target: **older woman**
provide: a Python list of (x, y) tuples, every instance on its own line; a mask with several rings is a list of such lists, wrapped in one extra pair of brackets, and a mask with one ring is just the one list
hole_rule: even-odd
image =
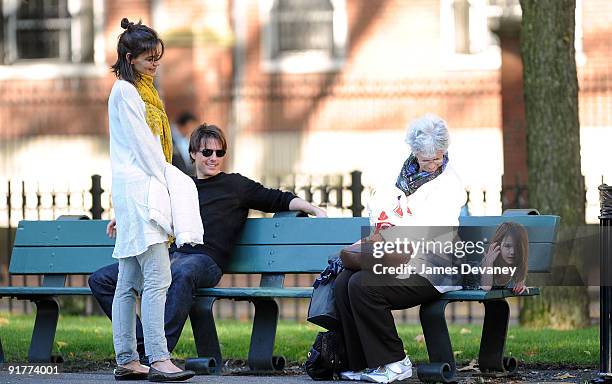
[[(343, 379), (387, 383), (408, 378), (412, 376), (412, 365), (405, 353), (403, 344), (397, 333), (391, 311), (413, 307), (437, 299), (442, 293), (458, 288), (456, 279), (460, 276), (435, 276), (419, 273), (420, 268), (406, 278), (376, 281), (368, 270), (368, 256), (357, 252), (357, 246), (352, 246), (353, 252), (343, 251), (341, 256), (345, 269), (338, 276), (335, 283), (336, 305), (346, 348), (349, 371), (340, 373)], [(457, 226), (461, 208), (465, 201), (465, 191), (459, 179), (450, 165), (448, 153), (449, 135), (445, 121), (434, 115), (426, 115), (410, 123), (406, 139), (411, 149), (411, 153), (403, 165), (391, 195), (393, 202), (386, 211), (370, 213), (375, 216), (374, 221), (394, 215), (401, 216), (401, 226), (419, 226), (415, 232), (431, 226)], [(432, 254), (414, 255), (410, 263), (415, 261), (420, 265), (434, 265), (444, 259)], [(393, 234), (393, 227), (364, 241), (391, 241), (398, 233)], [(385, 198), (389, 199), (389, 193), (382, 193)]]

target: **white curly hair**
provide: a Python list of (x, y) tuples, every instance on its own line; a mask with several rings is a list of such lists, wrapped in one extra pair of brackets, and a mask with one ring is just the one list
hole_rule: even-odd
[(449, 144), (449, 134), (446, 121), (434, 114), (430, 113), (414, 120), (409, 124), (405, 140), (411, 149), (412, 153), (430, 157), (435, 155), (440, 150), (447, 152)]

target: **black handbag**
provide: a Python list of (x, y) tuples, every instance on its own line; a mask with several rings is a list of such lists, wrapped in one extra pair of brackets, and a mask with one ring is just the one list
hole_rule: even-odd
[(308, 353), (307, 359), (304, 365), (305, 372), (314, 380), (333, 380), (339, 377), (339, 373), (347, 370), (347, 366), (345, 348), (343, 338), (341, 332), (329, 331), (327, 332), (319, 332), (311, 349)]
[(308, 311), (307, 321), (329, 330), (334, 330), (338, 328), (339, 324), (335, 307), (335, 296), (334, 292), (335, 288), (335, 276), (331, 276), (325, 284), (318, 284), (313, 291)]

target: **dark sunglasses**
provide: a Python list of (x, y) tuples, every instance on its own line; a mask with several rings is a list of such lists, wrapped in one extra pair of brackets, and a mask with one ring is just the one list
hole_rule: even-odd
[(199, 152), (205, 157), (209, 157), (212, 156), (213, 152), (215, 153), (218, 158), (221, 158), (225, 156), (226, 152), (227, 151), (222, 149), (216, 150), (208, 149), (204, 149)]

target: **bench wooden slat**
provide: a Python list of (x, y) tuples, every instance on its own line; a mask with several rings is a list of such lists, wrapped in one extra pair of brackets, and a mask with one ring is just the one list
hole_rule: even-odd
[[(229, 298), (234, 297), (238, 298), (245, 297), (260, 297), (299, 298), (310, 298), (312, 293), (313, 287), (264, 288), (254, 287), (237, 287), (235, 288), (203, 288), (196, 291), (196, 296), (205, 296), (224, 297)], [(0, 287), (0, 297), (28, 297), (40, 295), (54, 295), (58, 296), (67, 295), (91, 295), (91, 290), (87, 287)]]
[(112, 256), (113, 246), (108, 247), (79, 247), (17, 247), (13, 248), (9, 270), (10, 274), (89, 274), (104, 266), (117, 262)]
[(504, 298), (524, 296), (534, 296), (540, 294), (539, 288), (535, 287), (530, 287), (529, 292), (518, 295), (516, 295), (509, 289), (498, 289), (490, 291), (478, 290), (463, 290), (447, 292), (442, 295), (441, 299), (444, 299), (458, 301), (476, 301), (495, 300)]
[[(236, 247), (231, 263), (226, 269), (226, 273), (319, 273), (327, 264), (328, 258), (335, 256), (344, 245), (312, 245), (305, 247), (298, 245), (283, 245), (265, 246), (242, 246)], [(51, 273), (76, 274), (86, 274), (91, 273), (104, 266), (117, 262), (117, 260), (112, 258), (113, 247), (15, 247), (13, 251), (9, 272), (13, 274), (47, 274)]]
[[(310, 218), (257, 218), (247, 220), (245, 227), (237, 244), (242, 245), (305, 244), (350, 244), (361, 238), (361, 228), (368, 225), (368, 220), (364, 218), (332, 218), (318, 219), (315, 226)], [(17, 230), (14, 246), (18, 247), (25, 246), (31, 247), (36, 246), (44, 247), (49, 246), (114, 246), (114, 239), (109, 239), (105, 232), (108, 221), (104, 220), (84, 220), (80, 221), (21, 221)]]
[(313, 288), (309, 287), (301, 287), (296, 288), (292, 287), (282, 288), (271, 288), (249, 287), (239, 287), (235, 288), (205, 288), (196, 290), (196, 295), (201, 296), (233, 298), (259, 297), (275, 298), (311, 298)]
[(77, 247), (88, 246), (114, 246), (115, 240), (110, 238), (106, 234), (106, 230), (107, 220), (76, 220), (74, 221), (20, 221), (16, 234), (14, 245), (16, 247), (26, 246), (30, 247), (39, 246), (43, 247), (50, 246), (73, 246)]
[(351, 244), (361, 238), (362, 229), (369, 226), (368, 218), (318, 218), (314, 223), (312, 218), (260, 218), (258, 219), (248, 219), (237, 245), (286, 244)]
[(41, 295), (55, 295), (59, 296), (64, 295), (91, 295), (91, 291), (89, 287), (17, 287), (14, 286), (10, 287), (0, 287), (0, 297), (27, 297)]

